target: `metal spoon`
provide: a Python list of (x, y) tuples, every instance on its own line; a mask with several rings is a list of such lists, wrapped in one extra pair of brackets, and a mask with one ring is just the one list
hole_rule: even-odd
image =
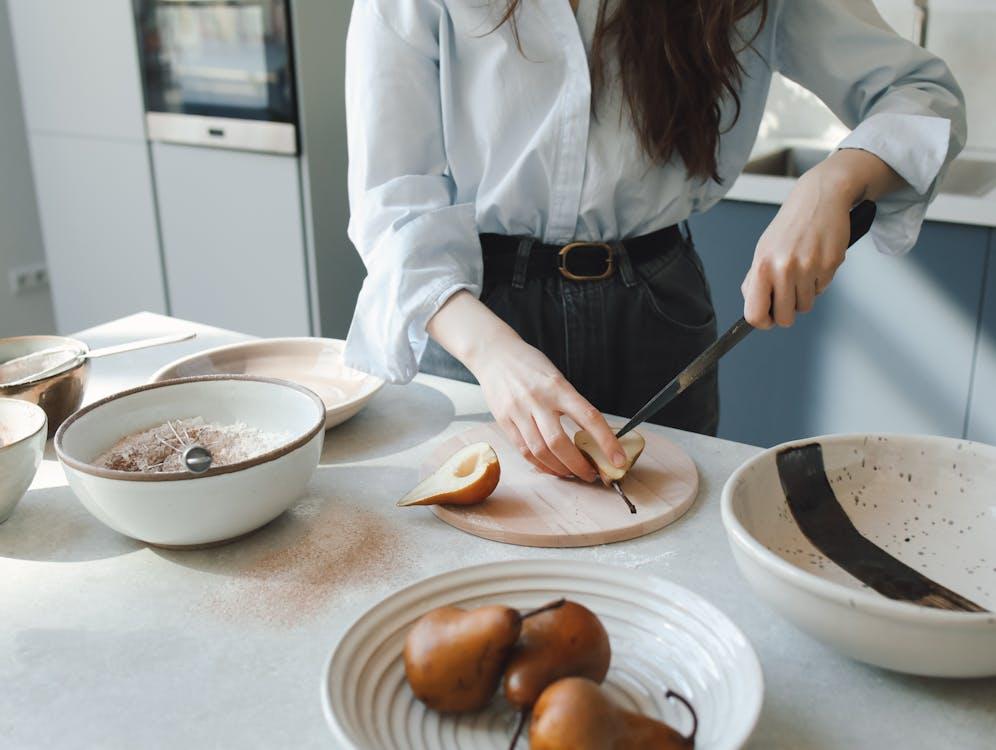
[(128, 342), (124, 344), (100, 348), (84, 353), (75, 348), (61, 346), (47, 349), (21, 356), (0, 364), (0, 386), (7, 387), (19, 385), (44, 378), (74, 366), (82, 361), (151, 347), (185, 341), (196, 337), (196, 331)]

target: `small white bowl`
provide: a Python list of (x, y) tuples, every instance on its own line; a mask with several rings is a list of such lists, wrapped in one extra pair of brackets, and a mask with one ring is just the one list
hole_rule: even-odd
[[(118, 532), (141, 541), (164, 547), (197, 547), (231, 541), (269, 522), (287, 509), (302, 493), (318, 463), (323, 445), (325, 409), (317, 395), (296, 384), (274, 379), (239, 376), (209, 376), (175, 380), (133, 388), (92, 404), (70, 417), (56, 434), (55, 447), (73, 492), (95, 517)], [(213, 467), (203, 474), (179, 473), (140, 473), (105, 469), (93, 465), (94, 460), (124, 436), (173, 420), (200, 416), (208, 423), (230, 424), (240, 422), (267, 432), (288, 432), (292, 438), (284, 445), (246, 461)]]
[(0, 398), (0, 523), (7, 520), (33, 480), (43, 456), (47, 431), (47, 418), (43, 409), (32, 403), (10, 398)]
[(777, 471), (776, 456), (785, 447), (819, 443), (833, 492), (859, 533), (905, 564), (987, 609), (996, 609), (996, 448), (979, 443), (938, 437), (858, 434), (817, 437), (776, 446), (750, 459), (730, 477), (722, 493), (722, 517), (737, 565), (757, 595), (801, 629), (852, 658), (897, 671), (927, 676), (979, 677), (996, 675), (996, 614), (947, 611), (886, 598), (866, 586), (825, 557), (801, 532), (788, 506)]
[(344, 340), (307, 337), (293, 337), (256, 340), (221, 346), (181, 358), (163, 367), (154, 374), (150, 382), (160, 382), (172, 378), (220, 374), (242, 374), (285, 379), (311, 389), (322, 399), (326, 407), (325, 429), (341, 424), (356, 414), (368, 403), (384, 384), (382, 379), (347, 367), (343, 360)]

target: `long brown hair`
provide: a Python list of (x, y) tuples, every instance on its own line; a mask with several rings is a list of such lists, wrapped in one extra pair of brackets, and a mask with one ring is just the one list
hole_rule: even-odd
[[(722, 102), (727, 96), (735, 106), (730, 128), (740, 114), (739, 86), (744, 70), (737, 54), (752, 43), (767, 17), (767, 0), (618, 0), (610, 12), (607, 0), (601, 0), (590, 60), (594, 102), (599, 91), (606, 86), (606, 62), (611, 53), (618, 59), (623, 99), (628, 108), (642, 149), (654, 163), (665, 164), (676, 154), (681, 157), (690, 176), (718, 180), (717, 151), (722, 126)], [(521, 52), (515, 13), (523, 0), (507, 0), (498, 27), (509, 22)], [(758, 9), (761, 15), (755, 31), (745, 37), (738, 33), (737, 24)]]

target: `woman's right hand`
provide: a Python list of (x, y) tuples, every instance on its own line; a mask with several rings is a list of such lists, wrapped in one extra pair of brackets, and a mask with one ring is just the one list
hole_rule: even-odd
[(618, 466), (624, 465), (625, 459), (621, 446), (602, 414), (575, 389), (544, 354), (521, 339), (518, 334), (468, 292), (460, 292), (450, 298), (429, 323), (429, 332), (439, 343), (468, 367), (481, 385), (489, 408), (511, 443), (539, 470), (563, 477), (576, 476), (590, 483), (597, 478), (596, 472), (564, 431), (560, 418), (567, 416), (592, 435), (605, 453)]
[(619, 466), (624, 465), (625, 457), (614, 434), (601, 413), (579, 394), (543, 353), (523, 341), (517, 336), (489, 346), (483, 362), (477, 361), (471, 369), (481, 385), (490, 409), (512, 444), (516, 446), (522, 455), (539, 469), (563, 477), (577, 476), (588, 483), (598, 478), (593, 468), (580, 452), (562, 427), (561, 416), (567, 416), (594, 436), (607, 455)]

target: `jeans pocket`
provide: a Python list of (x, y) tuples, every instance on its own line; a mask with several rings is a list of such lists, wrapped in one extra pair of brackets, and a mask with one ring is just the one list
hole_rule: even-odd
[(693, 257), (695, 251), (688, 247), (684, 247), (667, 262), (652, 261), (637, 268), (640, 292), (646, 306), (653, 315), (681, 330), (696, 333), (704, 331), (715, 325), (715, 314), (708, 285), (704, 273)]

